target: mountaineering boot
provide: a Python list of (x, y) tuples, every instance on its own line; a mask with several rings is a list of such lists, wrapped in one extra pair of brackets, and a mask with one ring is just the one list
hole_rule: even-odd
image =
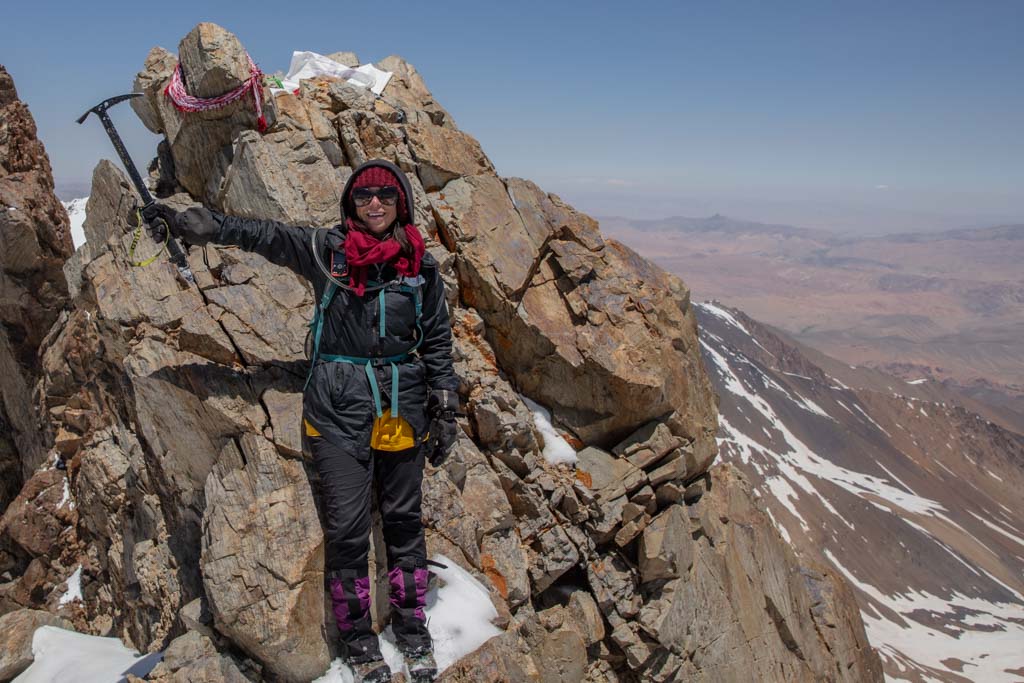
[(404, 652), (431, 648), (431, 639), (426, 624), (426, 616), (425, 612), (429, 573), (424, 561), (412, 560), (398, 563), (390, 569), (388, 576), (389, 582), (389, 600), (392, 606), (391, 623), (398, 648)]
[(357, 682), (383, 683), (391, 681), (391, 670), (383, 660), (377, 636), (372, 630), (370, 614), (370, 581), (366, 570), (345, 569), (329, 572), (328, 576), (332, 605), (340, 636), (339, 653), (343, 661), (352, 668)]
[(405, 657), (413, 683), (424, 683), (435, 679), (437, 668), (432, 652), (432, 641), (426, 625), (426, 616), (425, 612), (429, 573), (424, 561), (408, 560), (399, 562), (389, 570), (389, 600), (392, 606), (391, 625), (399, 649)]
[(403, 651), (410, 673), (411, 683), (428, 683), (434, 680), (437, 674), (437, 666), (431, 648), (428, 646)]
[(347, 662), (353, 671), (355, 683), (390, 683), (392, 679), (392, 671), (386, 662), (382, 659), (377, 659), (357, 662), (350, 659)]

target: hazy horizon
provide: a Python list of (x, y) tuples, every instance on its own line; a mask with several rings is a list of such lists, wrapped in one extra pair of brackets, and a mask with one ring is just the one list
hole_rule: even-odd
[[(654, 212), (641, 212), (634, 208), (637, 202), (635, 197), (631, 200), (626, 192), (619, 196), (597, 193), (576, 192), (572, 188), (560, 190), (549, 184), (540, 183), (542, 189), (557, 195), (579, 210), (597, 219), (619, 218), (627, 220), (659, 220), (675, 218), (705, 218), (720, 215), (736, 220), (828, 231), (836, 233), (869, 236), (919, 232), (941, 232), (949, 230), (994, 227), (1002, 225), (1024, 224), (1024, 214), (946, 214), (866, 207), (846, 207), (838, 203), (833, 205), (811, 202), (788, 202), (764, 200), (720, 200), (705, 198), (668, 196), (644, 200), (645, 206), (653, 204)], [(56, 194), (63, 201), (88, 196), (90, 181), (82, 180), (70, 183), (57, 181)]]

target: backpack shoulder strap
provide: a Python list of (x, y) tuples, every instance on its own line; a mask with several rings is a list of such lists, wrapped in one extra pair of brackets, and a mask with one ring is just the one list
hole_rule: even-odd
[(338, 289), (337, 285), (332, 282), (326, 282), (323, 294), (315, 309), (313, 318), (309, 324), (310, 330), (312, 337), (312, 352), (310, 358), (310, 373), (306, 381), (307, 386), (312, 373), (312, 369), (319, 357), (319, 350), (325, 312), (333, 299)]

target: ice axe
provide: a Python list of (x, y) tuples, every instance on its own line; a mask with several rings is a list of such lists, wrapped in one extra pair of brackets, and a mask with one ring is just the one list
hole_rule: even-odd
[[(125, 100), (143, 96), (143, 93), (130, 93), (109, 98), (88, 110), (76, 121), (81, 125), (91, 113), (95, 113), (100, 120), (134, 186), (142, 201), (142, 212), (155, 202), (128, 153), (107, 112), (109, 108)], [(177, 241), (171, 236), (169, 227), (163, 219), (157, 217), (152, 221), (146, 220), (151, 237), (157, 242), (165, 240), (171, 262), (176, 266), (180, 277), (188, 284), (195, 284), (195, 279), (185, 255)]]

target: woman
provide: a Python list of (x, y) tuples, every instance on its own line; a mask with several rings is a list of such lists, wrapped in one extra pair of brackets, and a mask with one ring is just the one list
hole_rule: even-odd
[(431, 680), (436, 672), (424, 612), (428, 573), (425, 543), (420, 511), (424, 458), (438, 466), (456, 439), (457, 381), (452, 367), (450, 323), (437, 261), (426, 253), (422, 237), (413, 222), (414, 210), (410, 183), (398, 166), (376, 159), (356, 168), (342, 192), (340, 224), (314, 238), (314, 229), (217, 214), (199, 206), (180, 213), (158, 203), (147, 213), (165, 219), (174, 235), (195, 246), (211, 243), (240, 246), (311, 280), (318, 307), (312, 324), (312, 363), (303, 398), (304, 425), (320, 480), (325, 523), (326, 569), (344, 657), (363, 681), (389, 681), (391, 676), (371, 627), (368, 565), (371, 489), (376, 484), (387, 551), (393, 631), (416, 681)]

